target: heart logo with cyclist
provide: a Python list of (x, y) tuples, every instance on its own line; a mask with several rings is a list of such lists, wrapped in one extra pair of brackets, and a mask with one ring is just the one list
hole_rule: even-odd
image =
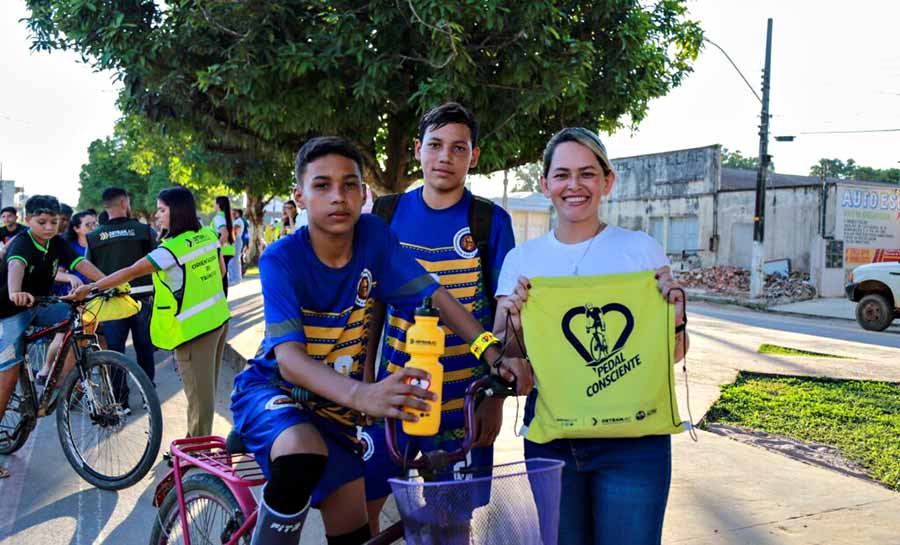
[(589, 368), (596, 372), (597, 380), (587, 386), (586, 393), (588, 397), (592, 397), (624, 376), (641, 363), (639, 354), (633, 355), (625, 353), (626, 344), (634, 331), (635, 319), (628, 307), (619, 303), (609, 303), (599, 307), (588, 303), (586, 305), (570, 308), (564, 315), (561, 321), (561, 328), (565, 338)]

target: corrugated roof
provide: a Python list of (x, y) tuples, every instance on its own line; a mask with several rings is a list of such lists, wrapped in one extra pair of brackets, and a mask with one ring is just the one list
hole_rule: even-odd
[[(552, 202), (540, 192), (513, 192), (508, 194), (507, 203), (507, 210), (548, 211), (552, 206)], [(502, 197), (496, 197), (491, 200), (496, 204), (502, 205)]]
[[(756, 189), (757, 170), (740, 169), (723, 167), (721, 171), (721, 191), (751, 191)], [(770, 172), (767, 177), (767, 188), (777, 188), (821, 186), (822, 181), (819, 177), (813, 176), (790, 175)], [(875, 187), (897, 187), (897, 184), (886, 182), (878, 182), (828, 178), (827, 184), (844, 184), (867, 185)]]

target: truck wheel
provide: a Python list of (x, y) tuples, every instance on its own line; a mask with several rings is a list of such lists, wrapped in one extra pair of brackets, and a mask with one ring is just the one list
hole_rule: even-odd
[(859, 302), (856, 309), (856, 317), (858, 322), (864, 329), (872, 331), (882, 331), (889, 327), (894, 317), (894, 312), (892, 307), (888, 300), (882, 295), (878, 294), (870, 294), (863, 297)]

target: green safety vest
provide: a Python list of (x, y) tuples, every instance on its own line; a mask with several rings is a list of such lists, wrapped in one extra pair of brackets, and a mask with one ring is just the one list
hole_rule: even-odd
[(569, 277), (534, 277), (522, 318), (525, 344), (535, 373), (538, 392), (534, 416), (525, 435), (531, 442), (544, 443), (556, 439), (635, 437), (678, 433), (686, 429), (679, 414), (674, 388), (673, 352), (675, 347), (674, 328), (674, 310), (659, 293), (653, 271), (633, 273)]
[(172, 253), (183, 275), (183, 286), (175, 293), (169, 286), (170, 280), (165, 270), (156, 271), (152, 276), (155, 289), (154, 303), (150, 325), (151, 341), (159, 348), (171, 350), (221, 326), (228, 321), (230, 315), (223, 287), (218, 255), (218, 236), (205, 229), (189, 231), (173, 238), (164, 240), (160, 246)]
[[(225, 243), (221, 247), (223, 256), (227, 257), (236, 255), (235, 247), (234, 244)], [(215, 233), (216, 240), (220, 235), (215, 226), (215, 218), (209, 225), (209, 229)], [(224, 217), (224, 212), (219, 212), (215, 215)]]

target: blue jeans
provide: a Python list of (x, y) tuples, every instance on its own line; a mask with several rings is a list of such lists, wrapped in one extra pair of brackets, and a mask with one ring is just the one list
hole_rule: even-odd
[(559, 545), (658, 545), (661, 541), (662, 530), (671, 477), (671, 439), (669, 435), (627, 439), (599, 439), (557, 440), (542, 445), (525, 440), (525, 459), (541, 457), (565, 461), (562, 476), (562, 496), (560, 510)]
[(67, 319), (69, 315), (69, 306), (64, 303), (57, 303), (52, 305), (38, 305), (28, 308), (23, 308), (21, 312), (9, 317), (0, 319), (0, 371), (4, 371), (12, 368), (19, 364), (24, 358), (24, 341), (23, 334), (29, 325), (33, 325), (37, 327), (46, 327), (54, 325)]
[[(141, 310), (136, 314), (128, 318), (103, 322), (101, 331), (105, 338), (108, 349), (124, 354), (126, 342), (130, 331), (139, 367), (145, 372), (153, 384), (155, 376), (154, 348), (150, 336), (150, 317), (152, 312), (153, 300), (152, 296), (138, 299), (142, 305)], [(117, 399), (127, 399), (129, 390), (124, 373), (118, 369), (113, 377), (115, 394)]]

